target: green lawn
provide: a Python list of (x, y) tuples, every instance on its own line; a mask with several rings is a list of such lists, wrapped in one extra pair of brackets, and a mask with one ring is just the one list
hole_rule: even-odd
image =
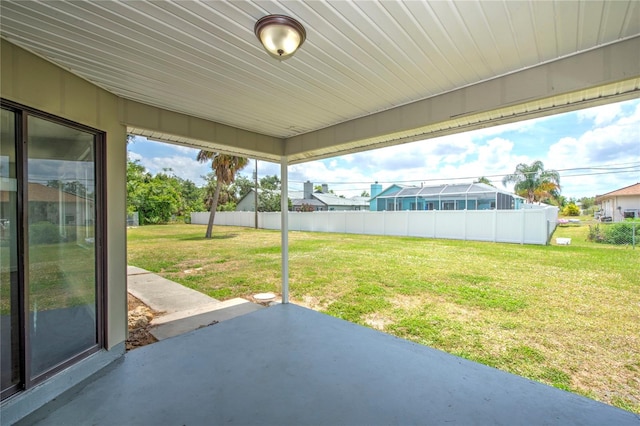
[[(95, 258), (93, 247), (83, 247), (74, 242), (54, 244), (32, 244), (29, 251), (29, 304), (31, 309), (44, 310), (95, 303), (95, 270), (94, 266)], [(2, 246), (0, 250), (0, 258), (4, 261), (0, 266), (0, 313), (4, 315), (10, 313), (11, 293), (11, 278), (10, 255), (8, 246)]]
[[(383, 331), (639, 413), (640, 408), (640, 250), (586, 242), (587, 227), (566, 226), (557, 230), (555, 236), (572, 237), (570, 246), (538, 246), (413, 238), (296, 232), (290, 232), (290, 292), (292, 302)], [(158, 225), (128, 230), (128, 263), (143, 268), (219, 299), (245, 296), (265, 291), (280, 292), (280, 232), (236, 227), (214, 227), (214, 239), (204, 240), (205, 227), (197, 225)]]

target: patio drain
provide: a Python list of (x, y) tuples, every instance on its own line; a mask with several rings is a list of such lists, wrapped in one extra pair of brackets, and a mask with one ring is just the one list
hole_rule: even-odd
[(258, 303), (263, 305), (268, 306), (273, 302), (275, 301), (276, 297), (277, 296), (273, 293), (268, 292), (266, 293), (260, 293), (253, 295), (253, 299)]

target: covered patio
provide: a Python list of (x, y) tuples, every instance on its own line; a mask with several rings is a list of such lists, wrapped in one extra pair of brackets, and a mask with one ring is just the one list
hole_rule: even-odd
[[(639, 422), (635, 415), (405, 341), (288, 304), (288, 214), (281, 214), (281, 294), (285, 304), (125, 354), (127, 278), (126, 273), (126, 142), (129, 134), (184, 146), (279, 163), (283, 193), (287, 194), (289, 165), (441, 136), (635, 98), (640, 95), (640, 3), (636, 1), (402, 2), (206, 1), (58, 1), (54, 2), (3, 0), (0, 4), (2, 135), (2, 189), (10, 193), (11, 253), (3, 285), (11, 296), (11, 333), (3, 333), (2, 344), (11, 348), (11, 361), (2, 366), (2, 423), (43, 419), (43, 424), (205, 424), (226, 422), (292, 424), (363, 423), (630, 424)], [(87, 262), (88, 308), (95, 322), (86, 326), (92, 340), (34, 372), (32, 336), (37, 311), (30, 273), (35, 259), (30, 257), (29, 188), (37, 163), (61, 159), (72, 164), (90, 164), (96, 215), (86, 223), (95, 228), (95, 250)], [(294, 57), (281, 62), (266, 53), (254, 33), (256, 23), (267, 15), (289, 15), (306, 29), (306, 39)], [(40, 179), (69, 179), (60, 167)], [(62, 296), (71, 292), (70, 281), (59, 273)], [(68, 149), (80, 134), (84, 139), (78, 152)], [(79, 302), (57, 303), (71, 309)]]
[(109, 425), (205, 425), (209, 424), (328, 425), (428, 424), (529, 425), (557, 424), (606, 425), (638, 425), (640, 421), (634, 414), (442, 352), (291, 304), (278, 305), (150, 345), (128, 353), (95, 378), (79, 385), (67, 395), (24, 420), (23, 424), (51, 425), (74, 424)]

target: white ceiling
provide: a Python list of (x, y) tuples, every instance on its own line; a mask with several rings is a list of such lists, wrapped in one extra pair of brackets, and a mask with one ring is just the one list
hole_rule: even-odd
[[(0, 9), (2, 37), (57, 64), (115, 94), (128, 99), (279, 138), (289, 138), (427, 98), (640, 35), (640, 1), (406, 1), (334, 1), (154, 1), (104, 1), (44, 2), (1, 0)], [(307, 38), (300, 51), (289, 61), (277, 62), (264, 51), (252, 31), (257, 18), (274, 13), (290, 15), (306, 26)]]

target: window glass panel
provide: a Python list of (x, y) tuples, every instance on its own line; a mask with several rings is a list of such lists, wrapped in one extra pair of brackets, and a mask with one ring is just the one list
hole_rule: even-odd
[(21, 376), (20, 368), (19, 303), (18, 295), (19, 289), (18, 275), (17, 202), (17, 190), (15, 113), (5, 109), (1, 109), (0, 126), (0, 339), (1, 387), (3, 391), (18, 383)]
[(96, 297), (96, 258), (94, 244), (95, 204), (95, 138), (93, 134), (35, 117), (29, 116), (27, 121), (28, 185), (27, 191), (28, 213), (28, 313), (31, 377), (34, 378), (97, 344)]

